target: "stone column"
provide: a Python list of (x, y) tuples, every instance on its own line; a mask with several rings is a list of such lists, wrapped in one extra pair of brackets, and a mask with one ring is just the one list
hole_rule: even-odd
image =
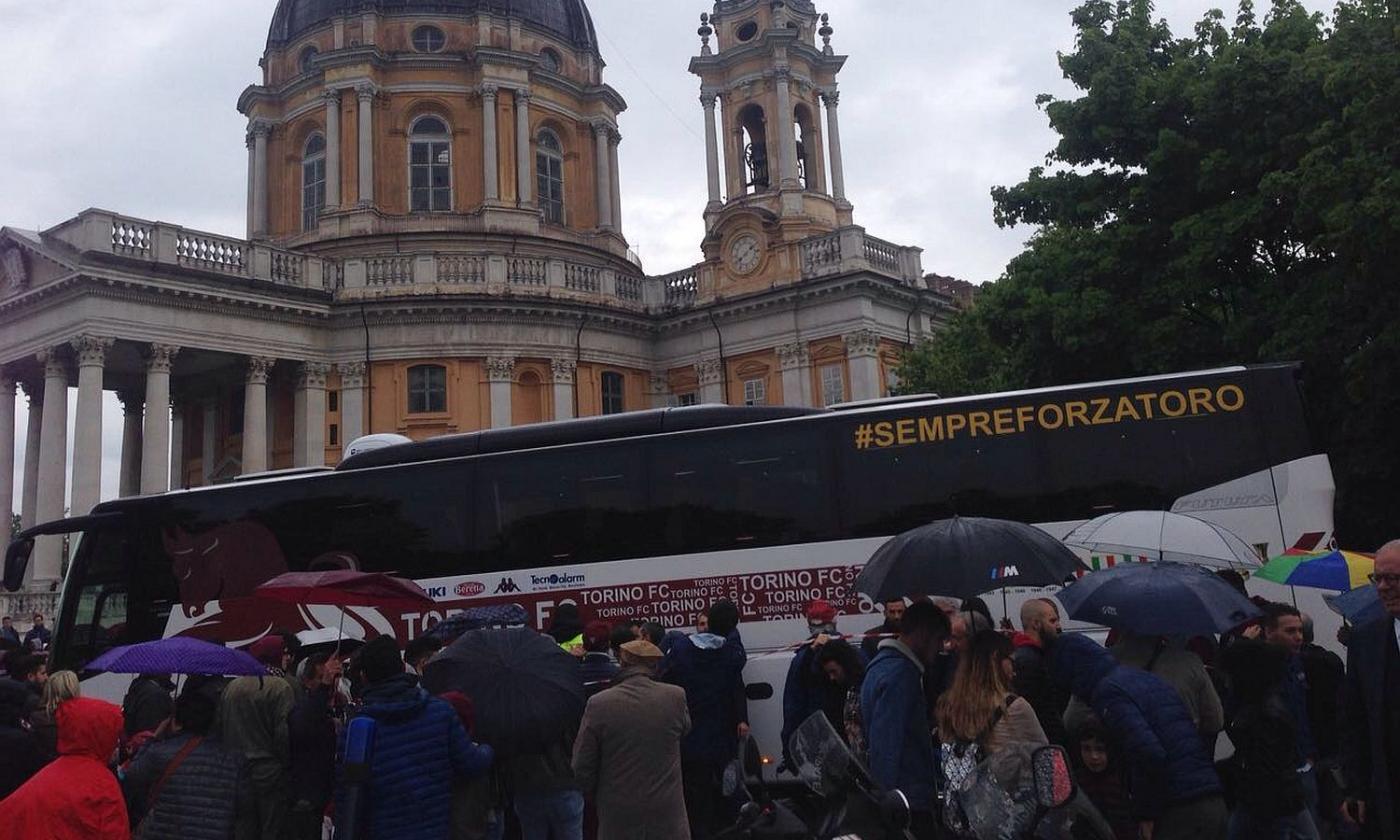
[(211, 398), (203, 404), (203, 413), (201, 451), (201, 486), (207, 486), (212, 484), (213, 475), (217, 466), (215, 462), (218, 456), (218, 419), (219, 399)]
[(878, 353), (878, 337), (871, 329), (861, 329), (844, 336), (851, 379), (851, 396), (853, 401), (869, 400), (879, 398), (882, 392)]
[(358, 205), (369, 206), (374, 202), (374, 167), (373, 104), (377, 89), (371, 84), (363, 83), (355, 87), (358, 105), (358, 130), (357, 134), (358, 154)]
[(822, 92), (822, 100), (826, 109), (828, 128), (828, 152), (830, 160), (832, 197), (839, 202), (846, 201), (838, 114), (839, 92), (836, 88)]
[(323, 466), (325, 462), (326, 380), (330, 365), (320, 362), (305, 362), (300, 365), (294, 398), (293, 462), (296, 467)]
[(595, 138), (595, 169), (596, 199), (598, 214), (598, 228), (607, 229), (613, 227), (613, 218), (611, 210), (611, 192), (610, 159), (608, 147), (610, 128), (604, 121), (593, 122)]
[(702, 92), (700, 99), (705, 111), (705, 138), (708, 188), (708, 204), (712, 207), (718, 207), (722, 201), (718, 140), (716, 133), (716, 106), (718, 98), (716, 94), (711, 92)]
[[(36, 525), (65, 517), (66, 451), (68, 364), (60, 357), (58, 347), (40, 352), (37, 357), (45, 369), (42, 430), (38, 459), (39, 467), (37, 497)], [(63, 536), (48, 536), (37, 539), (31, 564), (31, 579), (39, 587), (61, 579)]]
[(170, 466), (170, 374), (174, 357), (180, 348), (153, 342), (146, 357), (146, 382), (140, 491), (143, 495), (164, 492), (168, 489)]
[(512, 422), (512, 397), (514, 357), (489, 357), (486, 362), (489, 385), (491, 428), (508, 428)]
[(727, 396), (724, 392), (723, 371), (721, 358), (716, 357), (706, 357), (698, 360), (695, 365), (699, 387), (699, 402), (703, 404), (722, 404), (727, 403)]
[(610, 190), (610, 206), (614, 228), (620, 234), (622, 230), (621, 195), (620, 187), (619, 150), (622, 135), (614, 130), (610, 134), (609, 154)]
[(140, 493), (141, 468), (143, 443), (142, 436), (144, 406), (142, 393), (133, 391), (118, 391), (118, 398), (123, 406), (124, 418), (119, 480), (119, 496), (124, 497), (134, 496)]
[(340, 374), (340, 412), (342, 453), (345, 445), (366, 434), (364, 426), (365, 387), (366, 383), (366, 365), (364, 361), (338, 364), (337, 368)]
[(814, 406), (811, 391), (811, 372), (809, 351), (805, 343), (795, 342), (777, 347), (781, 370), (784, 404), (791, 406)]
[(554, 420), (574, 419), (575, 415), (576, 362), (572, 359), (557, 358), (551, 360), (551, 367), (553, 388)]
[(245, 137), (245, 143), (248, 153), (246, 203), (246, 217), (245, 236), (250, 239), (254, 237), (255, 219), (255, 187), (256, 159), (254, 138), (250, 127)]
[(105, 354), (115, 341), (110, 338), (83, 336), (71, 342), (78, 364), (78, 389), (74, 436), (70, 511), (75, 515), (85, 515), (100, 502), (101, 486), (103, 426), (102, 417), (103, 385)]
[(12, 517), (17, 511), (14, 501), (13, 489), (14, 485), (15, 410), (16, 400), (16, 381), (4, 369), (0, 367), (0, 515), (4, 515), (4, 525), (8, 527), (13, 521)]
[(516, 153), (517, 197), (518, 205), (523, 208), (532, 208), (534, 204), (532, 186), (534, 175), (533, 158), (531, 152), (531, 136), (529, 110), (531, 95), (528, 90), (518, 89), (514, 92), (515, 100), (516, 126)]
[(486, 202), (499, 201), (499, 168), (497, 120), (497, 100), (498, 86), (491, 84), (483, 84), (481, 88), (483, 127), (483, 162), (484, 198)]
[(341, 105), (341, 92), (337, 90), (326, 90), (322, 94), (326, 104), (325, 117), (326, 166), (325, 199), (327, 210), (334, 210), (341, 206), (341, 134), (340, 127)]
[(25, 381), (22, 385), (28, 400), (27, 431), (21, 504), (21, 526), (25, 529), (37, 524), (37, 509), (39, 464), (43, 410), (42, 395), (42, 385)]
[(242, 435), (241, 474), (245, 475), (266, 471), (268, 467), (267, 385), (269, 372), (276, 360), (272, 357), (249, 357), (247, 364), (245, 386), (243, 431)]
[(785, 188), (800, 188), (797, 164), (797, 147), (795, 131), (795, 122), (790, 89), (790, 71), (784, 67), (775, 72), (774, 83), (776, 91), (777, 107), (776, 119), (770, 121), (770, 125), (778, 131), (778, 149), (780, 160), (781, 186)]
[(253, 238), (267, 237), (269, 229), (268, 190), (268, 153), (267, 144), (271, 129), (271, 124), (261, 120), (255, 120), (250, 129), (254, 142), (253, 209)]
[(181, 400), (172, 400), (171, 407), (170, 442), (170, 471), (168, 485), (169, 489), (183, 489), (185, 485), (185, 416), (189, 406)]

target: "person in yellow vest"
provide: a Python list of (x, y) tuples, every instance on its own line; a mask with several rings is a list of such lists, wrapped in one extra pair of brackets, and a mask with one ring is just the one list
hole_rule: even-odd
[(584, 654), (583, 635), (584, 628), (577, 605), (566, 602), (557, 607), (552, 617), (547, 633), (566, 651), (581, 658)]

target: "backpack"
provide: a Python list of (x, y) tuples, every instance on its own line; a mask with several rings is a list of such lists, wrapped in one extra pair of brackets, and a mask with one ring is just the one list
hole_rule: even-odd
[(954, 835), (960, 837), (978, 837), (976, 813), (988, 795), (995, 797), (999, 788), (996, 777), (987, 764), (983, 742), (1018, 696), (1012, 693), (995, 712), (986, 729), (970, 740), (941, 741), (939, 753), (940, 770), (943, 778), (943, 823)]

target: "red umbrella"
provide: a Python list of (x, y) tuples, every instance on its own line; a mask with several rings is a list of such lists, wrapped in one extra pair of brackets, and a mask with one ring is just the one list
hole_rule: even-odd
[(331, 570), (314, 572), (290, 572), (279, 575), (257, 587), (256, 594), (269, 599), (298, 604), (400, 608), (420, 607), (435, 604), (433, 598), (413, 581), (379, 572), (363, 572), (351, 570)]

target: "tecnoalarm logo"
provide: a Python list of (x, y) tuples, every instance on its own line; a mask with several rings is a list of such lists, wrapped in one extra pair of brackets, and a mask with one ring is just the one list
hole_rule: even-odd
[(559, 573), (552, 573), (547, 575), (531, 575), (531, 582), (533, 586), (541, 588), (555, 588), (579, 585), (585, 581), (585, 575), (581, 574)]

